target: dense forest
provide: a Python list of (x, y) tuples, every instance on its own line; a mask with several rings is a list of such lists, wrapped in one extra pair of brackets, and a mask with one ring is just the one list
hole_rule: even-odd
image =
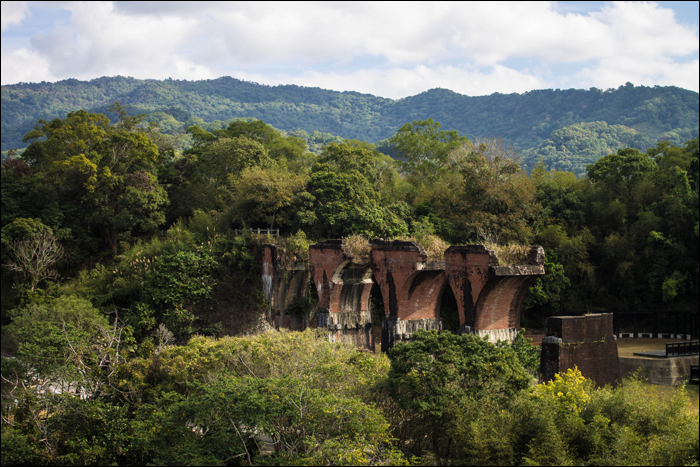
[(69, 112), (79, 108), (116, 117), (108, 108), (114, 102), (121, 102), (130, 115), (145, 114), (146, 120), (158, 124), (162, 133), (172, 136), (176, 147), (189, 148), (193, 142), (185, 131), (189, 126), (197, 125), (209, 131), (224, 129), (234, 119), (259, 119), (277, 128), (303, 138), (313, 151), (336, 136), (375, 143), (381, 152), (387, 153), (386, 145), (379, 143), (390, 137), (406, 122), (431, 118), (441, 123), (446, 130), (454, 130), (470, 138), (497, 138), (523, 152), (523, 167), (530, 171), (542, 158), (549, 169), (572, 171), (578, 175), (585, 175), (586, 165), (622, 147), (632, 147), (644, 151), (663, 139), (677, 146), (698, 136), (698, 93), (674, 87), (639, 87), (629, 83), (616, 89), (564, 90), (538, 90), (520, 94), (495, 94), (488, 96), (470, 97), (444, 89), (434, 89), (414, 96), (393, 100), (355, 92), (338, 92), (290, 85), (267, 86), (228, 77), (198, 81), (176, 80), (143, 80), (121, 77), (105, 77), (85, 82), (71, 79), (53, 83), (24, 83), (2, 86), (2, 151), (25, 148), (22, 138), (39, 119), (64, 118)]
[[(379, 144), (318, 134), (316, 155), (304, 138), (255, 119), (235, 120), (216, 128), (194, 124), (187, 127), (187, 148), (121, 104), (112, 104), (108, 115), (79, 109), (49, 121), (40, 120), (23, 136), (24, 152), (11, 152), (2, 164), (2, 464), (436, 464), (693, 464), (698, 462), (698, 416), (682, 390), (665, 399), (634, 380), (619, 389), (599, 388), (573, 370), (549, 383), (535, 384), (538, 353), (521, 335), (512, 345), (444, 332), (417, 333), (414, 342), (396, 345), (387, 355), (373, 355), (327, 340), (318, 328), (299, 333), (266, 332), (258, 250), (263, 242), (277, 242), (282, 261), (305, 260), (310, 243), (329, 238), (401, 238), (414, 240), (430, 251), (456, 244), (483, 243), (504, 255), (521, 245), (540, 244), (546, 251), (546, 275), (531, 288), (525, 303), (523, 325), (541, 329), (547, 316), (613, 310), (695, 308), (699, 306), (699, 138), (674, 144), (663, 138), (644, 152), (632, 147), (619, 148), (587, 165), (584, 175), (545, 166), (550, 149), (586, 158), (584, 145), (564, 146), (561, 138), (593, 134), (636, 141), (637, 135), (615, 123), (569, 123), (536, 149), (544, 155), (528, 172), (517, 149), (506, 142), (445, 129), (431, 118), (403, 123)], [(314, 328), (314, 291), (293, 306)], [(280, 228), (280, 238), (235, 233), (248, 228)], [(656, 91), (650, 88), (624, 88), (601, 96)]]

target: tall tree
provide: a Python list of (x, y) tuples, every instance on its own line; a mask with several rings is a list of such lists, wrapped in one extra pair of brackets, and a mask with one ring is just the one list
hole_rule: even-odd
[(416, 183), (432, 183), (446, 164), (449, 152), (468, 142), (467, 138), (459, 135), (457, 131), (445, 131), (440, 129), (441, 125), (431, 119), (417, 120), (403, 125), (394, 136), (389, 139), (395, 150), (401, 158), (400, 165), (403, 171)]
[(111, 109), (116, 111), (119, 119), (113, 126), (104, 115), (80, 111), (69, 113), (65, 119), (56, 119), (48, 123), (41, 120), (32, 132), (25, 135), (25, 140), (33, 141), (25, 152), (25, 160), (35, 171), (42, 185), (50, 188), (62, 214), (60, 225), (51, 227), (71, 229), (74, 241), (85, 242), (96, 230), (115, 255), (120, 241), (129, 239), (135, 234), (152, 233), (164, 220), (163, 207), (167, 202), (166, 192), (158, 183), (156, 169), (162, 158), (146, 130), (138, 127), (142, 117), (129, 117), (121, 106), (115, 105)]

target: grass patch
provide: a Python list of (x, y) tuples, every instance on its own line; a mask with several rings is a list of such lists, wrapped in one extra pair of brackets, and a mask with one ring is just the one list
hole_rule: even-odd
[(368, 239), (362, 235), (358, 234), (354, 234), (347, 237), (343, 238), (343, 245), (354, 257), (353, 262), (359, 264), (365, 264), (369, 262), (369, 255), (371, 247)]
[(527, 264), (529, 254), (531, 247), (524, 245), (512, 244), (500, 245), (496, 243), (484, 243), (484, 246), (495, 252), (496, 255), (499, 261), (499, 265), (510, 265)]
[(396, 240), (409, 241), (414, 242), (425, 250), (427, 255), (427, 261), (429, 262), (444, 261), (444, 253), (446, 249), (450, 247), (450, 244), (439, 237), (431, 234), (424, 234), (426, 235), (415, 236), (396, 238)]

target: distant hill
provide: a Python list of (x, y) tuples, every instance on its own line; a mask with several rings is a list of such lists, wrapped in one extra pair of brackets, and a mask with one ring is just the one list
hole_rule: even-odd
[(520, 94), (493, 94), (489, 96), (470, 97), (444, 89), (435, 89), (410, 97), (394, 100), (353, 92), (339, 92), (293, 85), (268, 86), (227, 77), (198, 81), (176, 80), (141, 80), (117, 76), (84, 81), (71, 79), (53, 83), (24, 83), (2, 86), (2, 150), (25, 147), (20, 138), (41, 118), (49, 120), (79, 109), (109, 114), (108, 107), (118, 100), (132, 113), (146, 113), (149, 119), (158, 122), (165, 133), (175, 133), (192, 124), (219, 121), (217, 127), (234, 118), (257, 118), (284, 131), (303, 130), (309, 133), (318, 132), (376, 143), (393, 135), (402, 124), (415, 120), (431, 118), (441, 123), (445, 130), (455, 130), (471, 138), (498, 137), (522, 150), (526, 167), (531, 167), (541, 157), (551, 166), (581, 172), (584, 165), (621, 146), (628, 145), (644, 150), (661, 138), (677, 145), (698, 136), (699, 112), (698, 93), (675, 87), (637, 87), (629, 83), (616, 89), (564, 90), (538, 90)]

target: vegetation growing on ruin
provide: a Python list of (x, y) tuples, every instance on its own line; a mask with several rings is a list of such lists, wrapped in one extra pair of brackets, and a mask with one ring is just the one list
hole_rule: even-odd
[(368, 240), (364, 235), (354, 234), (347, 237), (343, 238), (343, 245), (353, 256), (353, 262), (360, 264), (367, 264), (369, 261), (369, 255), (371, 246)]
[(500, 245), (496, 243), (486, 243), (485, 246), (494, 252), (499, 261), (499, 265), (511, 265), (528, 264), (528, 257), (531, 246), (509, 243), (505, 245)]

